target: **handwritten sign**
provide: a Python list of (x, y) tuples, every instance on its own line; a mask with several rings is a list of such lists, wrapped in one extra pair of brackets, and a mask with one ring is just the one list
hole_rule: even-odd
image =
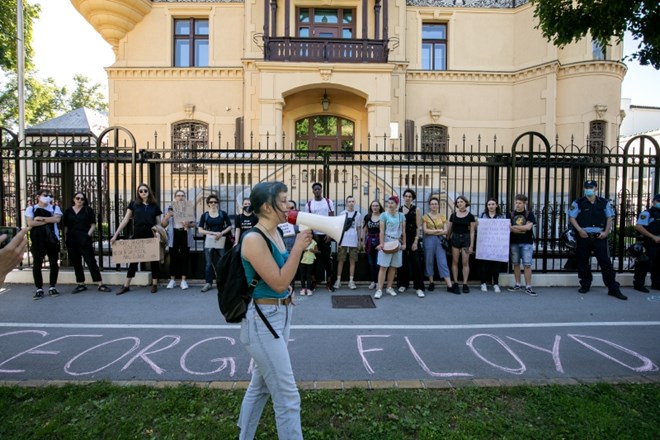
[(174, 201), (171, 206), (174, 213), (174, 221), (177, 226), (184, 223), (195, 222), (194, 210), (194, 206), (192, 202), (184, 200), (179, 201)]
[(158, 238), (147, 238), (143, 239), (122, 240), (116, 241), (112, 247), (112, 251), (113, 263), (122, 264), (126, 263), (159, 261), (161, 257), (160, 253), (161, 249)]
[(225, 247), (226, 238), (227, 237), (223, 236), (216, 240), (214, 235), (206, 235), (205, 238), (204, 248), (209, 249), (224, 249)]
[(495, 261), (508, 262), (509, 258), (510, 226), (510, 221), (507, 219), (486, 219), (480, 218), (478, 222), (478, 230), (476, 248), (476, 259)]
[(295, 236), (295, 230), (294, 225), (293, 225), (289, 223), (283, 223), (278, 225), (278, 228), (282, 231), (283, 235), (283, 237), (290, 237)]

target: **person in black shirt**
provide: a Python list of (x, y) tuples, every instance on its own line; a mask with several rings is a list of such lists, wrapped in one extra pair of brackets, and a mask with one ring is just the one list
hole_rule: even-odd
[(370, 205), (370, 213), (365, 216), (362, 236), (364, 241), (364, 247), (370, 271), (370, 282), (369, 289), (374, 289), (377, 287), (379, 267), (377, 261), (378, 250), (377, 248), (380, 243), (380, 215), (384, 212), (384, 208), (378, 200), (373, 200)]
[[(140, 184), (135, 198), (129, 205), (122, 221), (111, 239), (111, 246), (116, 241), (118, 236), (131, 219), (133, 219), (134, 234), (131, 238), (138, 239), (160, 237), (158, 230), (156, 226), (160, 224), (160, 217), (162, 212), (151, 189), (145, 184)], [(126, 280), (123, 286), (115, 295), (122, 295), (130, 290), (130, 284), (137, 271), (138, 263), (130, 263), (127, 274)], [(150, 263), (152, 274), (152, 280), (151, 293), (156, 293), (158, 289), (157, 285), (160, 266), (160, 261), (152, 261)]]
[(397, 269), (397, 285), (399, 293), (403, 293), (409, 286), (409, 282), (411, 281), (418, 297), (422, 298), (425, 296), (424, 291), (424, 286), (423, 275), (421, 271), (422, 267), (419, 256), (418, 249), (419, 240), (422, 230), (422, 219), (421, 210), (414, 203), (416, 196), (415, 192), (411, 189), (406, 189), (403, 193), (403, 203), (399, 208), (399, 212), (403, 213), (405, 217), (406, 231), (406, 246), (403, 252), (403, 265)]
[(256, 225), (258, 221), (257, 216), (252, 212), (250, 200), (245, 198), (242, 203), (242, 212), (235, 217), (235, 238), (234, 247), (239, 243), (241, 233), (246, 232)]
[(93, 234), (96, 228), (96, 220), (94, 211), (88, 204), (87, 196), (81, 192), (76, 192), (73, 197), (72, 206), (66, 209), (62, 218), (62, 223), (64, 234), (64, 239), (68, 252), (69, 260), (73, 263), (76, 280), (78, 285), (73, 291), (74, 294), (87, 290), (85, 283), (85, 275), (82, 262), (84, 260), (90, 272), (93, 282), (98, 283), (98, 290), (104, 292), (109, 292), (112, 290), (103, 283), (101, 274), (94, 254), (93, 245)]
[(467, 284), (469, 275), (469, 258), (474, 249), (474, 237), (476, 220), (473, 214), (468, 211), (470, 204), (467, 198), (463, 196), (458, 196), (455, 202), (456, 210), (450, 217), (448, 227), (448, 233), (452, 250), (452, 270), (454, 282), (451, 289), (452, 293), (456, 294), (460, 294), (458, 283), (458, 264), (459, 258), (462, 258), (463, 293), (471, 292)]
[[(206, 292), (211, 289), (215, 275), (215, 265), (219, 259), (225, 254), (226, 244), (226, 237), (231, 233), (231, 224), (227, 213), (219, 209), (219, 200), (217, 195), (211, 194), (207, 198), (208, 211), (204, 212), (200, 218), (198, 230), (201, 235), (205, 237), (204, 253), (205, 257), (205, 284), (200, 291)], [(220, 246), (223, 237), (225, 237), (225, 247)]]

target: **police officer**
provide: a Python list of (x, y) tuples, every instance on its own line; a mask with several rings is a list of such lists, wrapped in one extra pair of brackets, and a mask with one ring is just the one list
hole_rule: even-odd
[(576, 258), (580, 283), (579, 292), (584, 294), (589, 291), (593, 278), (590, 265), (590, 256), (593, 251), (601, 269), (603, 281), (607, 287), (609, 295), (621, 300), (627, 300), (626, 296), (621, 293), (619, 284), (615, 279), (615, 272), (609, 256), (607, 238), (612, 228), (614, 210), (608, 200), (596, 194), (598, 188), (596, 180), (589, 180), (584, 182), (584, 196), (573, 202), (568, 214), (570, 222), (578, 233), (577, 238)]
[(643, 236), (644, 243), (647, 259), (644, 261), (638, 261), (635, 267), (634, 280), (634, 289), (649, 294), (649, 290), (644, 286), (646, 277), (646, 273), (650, 270), (651, 274), (651, 288), (655, 290), (660, 290), (660, 194), (656, 194), (650, 208), (640, 213), (635, 228), (636, 231)]

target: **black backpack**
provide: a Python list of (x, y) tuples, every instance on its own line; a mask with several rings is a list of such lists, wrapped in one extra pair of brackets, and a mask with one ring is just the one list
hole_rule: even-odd
[[(241, 235), (239, 244), (226, 253), (219, 261), (216, 267), (216, 279), (218, 291), (218, 302), (220, 310), (227, 323), (240, 323), (246, 315), (248, 306), (252, 298), (252, 293), (261, 278), (256, 272), (249, 285), (245, 273), (241, 256), (242, 240), (250, 232), (258, 232), (270, 246), (272, 252), (272, 245), (264, 233), (259, 228), (253, 228)], [(266, 318), (255, 302), (255, 308), (260, 317), (277, 340), (279, 337)]]

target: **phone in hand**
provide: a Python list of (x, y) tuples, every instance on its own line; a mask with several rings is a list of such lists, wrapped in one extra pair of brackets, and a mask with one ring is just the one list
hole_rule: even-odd
[(0, 226), (0, 236), (4, 234), (8, 237), (4, 240), (0, 243), (0, 249), (5, 247), (16, 235), (20, 230), (19, 228), (13, 227)]

